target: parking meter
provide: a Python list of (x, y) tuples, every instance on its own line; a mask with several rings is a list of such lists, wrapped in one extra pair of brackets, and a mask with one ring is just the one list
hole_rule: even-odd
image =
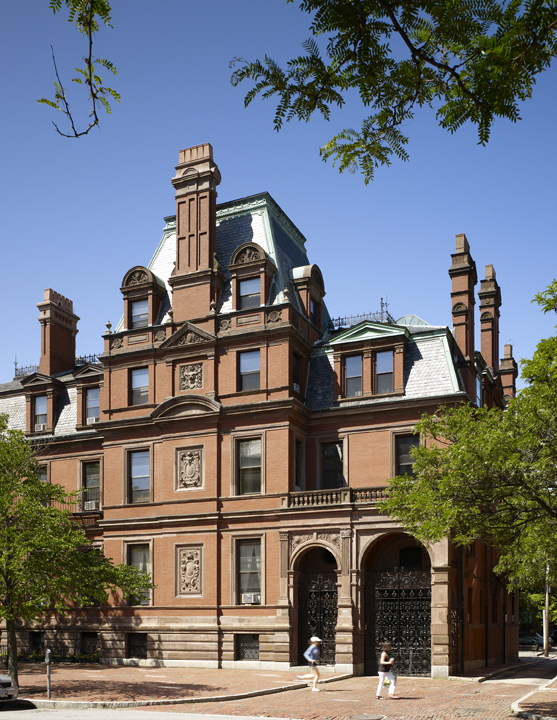
[(50, 675), (52, 659), (52, 652), (50, 649), (46, 649), (45, 654), (45, 663), (47, 666), (47, 695), (48, 699), (51, 699), (51, 675)]

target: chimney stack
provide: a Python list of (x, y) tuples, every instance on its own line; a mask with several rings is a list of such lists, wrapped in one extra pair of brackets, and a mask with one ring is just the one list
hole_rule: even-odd
[(493, 265), (485, 265), (485, 279), (481, 281), (481, 288), (478, 294), (480, 299), (481, 343), (481, 353), (493, 375), (499, 371), (499, 324), (501, 300), (501, 292), (496, 277)]
[(456, 251), (452, 256), (452, 264), (449, 272), (452, 282), (451, 298), (452, 302), (452, 315), (454, 334), (457, 350), (457, 355), (467, 393), (472, 400), (475, 398), (475, 367), (474, 334), (474, 309), (475, 303), (474, 288), (477, 283), (477, 275), (475, 263), (470, 254), (470, 248), (465, 234), (456, 234)]
[(50, 376), (73, 368), (75, 364), (75, 352), (78, 318), (73, 312), (73, 302), (51, 289), (45, 289), (43, 302), (36, 304), (40, 311), (39, 321), (41, 325), (41, 354), (39, 368), (39, 372), (45, 375)]
[(217, 302), (225, 278), (214, 258), (216, 251), (216, 189), (221, 180), (220, 172), (213, 160), (213, 151), (211, 145), (207, 143), (179, 151), (179, 163), (172, 183), (176, 191), (176, 259), (175, 268), (169, 282), (173, 290), (172, 304), (175, 322), (204, 318), (209, 314), (212, 301)]
[(499, 372), (502, 385), (504, 400), (507, 403), (516, 396), (516, 384), (515, 382), (518, 375), (517, 365), (512, 354), (513, 348), (511, 344), (504, 344), (504, 356), (501, 360)]

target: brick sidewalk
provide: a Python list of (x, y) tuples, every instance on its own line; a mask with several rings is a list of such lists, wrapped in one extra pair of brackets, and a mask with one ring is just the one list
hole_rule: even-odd
[[(117, 701), (162, 700), (166, 699), (231, 695), (276, 687), (298, 682), (294, 673), (265, 671), (220, 670), (193, 668), (144, 668), (93, 664), (89, 665), (62, 665), (54, 664), (51, 671), (51, 700), (96, 701), (100, 702)], [(42, 664), (21, 664), (19, 671), (20, 697), (27, 699), (47, 699), (46, 665)]]
[[(165, 706), (157, 705), (141, 708), (144, 712), (205, 713), (211, 715), (240, 715), (266, 717), (295, 718), (302, 720), (371, 720), (376, 717), (383, 717), (387, 720), (455, 720), (472, 717), (476, 720), (496, 720), (513, 717), (510, 708), (511, 704), (528, 693), (538, 690), (538, 686), (529, 684), (481, 683), (459, 680), (432, 680), (428, 678), (400, 678), (397, 689), (398, 699), (375, 700), (376, 677), (357, 677), (320, 685), (321, 693), (313, 693), (307, 688), (249, 698)], [(54, 665), (52, 669), (52, 700), (109, 702), (206, 698), (239, 694), (297, 684), (295, 673), (255, 670), (222, 670), (191, 668), (145, 668), (96, 665)], [(46, 667), (42, 664), (20, 664), (21, 699), (46, 700)], [(557, 692), (549, 690), (533, 694), (520, 706), (523, 711), (557, 717)], [(323, 680), (334, 676), (322, 675)]]
[(387, 720), (454, 720), (473, 717), (477, 720), (499, 720), (513, 717), (510, 707), (511, 703), (535, 688), (529, 685), (478, 684), (469, 682), (438, 680), (423, 678), (402, 678), (398, 680), (397, 699), (375, 700), (377, 679), (370, 677), (357, 677), (321, 686), (321, 693), (312, 693), (309, 689), (295, 690), (280, 694), (225, 702), (143, 708), (143, 712), (205, 713), (215, 715), (238, 715), (268, 717), (293, 718), (304, 720), (370, 720), (376, 717), (383, 717)]

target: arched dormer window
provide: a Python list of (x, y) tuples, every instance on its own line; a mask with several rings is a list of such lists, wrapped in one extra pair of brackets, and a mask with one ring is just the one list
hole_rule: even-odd
[(163, 281), (151, 272), (148, 268), (138, 265), (127, 272), (122, 282), (121, 291), (124, 297), (124, 328), (127, 330), (143, 328), (156, 324), (162, 300), (167, 292)]
[(252, 308), (258, 308), (265, 303), (269, 296), (272, 278), (276, 272), (276, 266), (267, 256), (262, 247), (255, 243), (249, 242), (241, 245), (234, 251), (229, 268), (231, 276), (233, 305), (234, 310), (244, 310)]

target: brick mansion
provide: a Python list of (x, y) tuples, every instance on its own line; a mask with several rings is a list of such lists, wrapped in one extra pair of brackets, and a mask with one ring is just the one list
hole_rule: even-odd
[[(477, 271), (466, 236), (457, 234), (455, 251), (447, 261), (451, 285), (444, 325), (433, 325), (412, 314), (394, 320), (384, 308), (376, 314), (334, 320), (325, 302), (325, 281), (318, 266), (309, 261), (304, 236), (267, 192), (217, 205), (217, 188), (222, 180), (209, 143), (181, 150), (173, 179), (177, 214), (166, 218), (163, 235), (148, 265), (139, 265), (130, 245), (129, 266), (122, 268), (120, 323), (107, 327), (101, 356), (76, 358), (77, 317), (71, 300), (49, 288), (39, 304), (40, 361), (0, 387), (0, 413), (8, 413), (10, 425), (41, 441), (40, 461), (44, 479), (80, 493), (74, 510), (90, 540), (112, 558), (150, 572), (157, 587), (132, 601), (113, 599), (110, 606), (72, 608), (68, 615), (18, 625), (19, 646), (96, 647), (103, 663), (205, 667), (290, 669), (303, 664), (302, 654), (312, 634), (323, 638), (322, 655), (331, 671), (376, 674), (380, 646), (386, 638), (394, 644), (401, 674), (445, 677), (454, 672), (518, 658), (518, 600), (492, 571), (496, 553), (481, 543), (458, 549), (448, 539), (426, 549), (377, 506), (390, 477), (413, 471), (414, 426), (423, 413), (464, 402), (500, 408), (514, 395), (517, 370), (510, 344), (499, 350), (501, 291), (492, 265), (486, 265), (476, 304)], [(475, 349), (475, 315), (479, 315), (481, 349)]]

